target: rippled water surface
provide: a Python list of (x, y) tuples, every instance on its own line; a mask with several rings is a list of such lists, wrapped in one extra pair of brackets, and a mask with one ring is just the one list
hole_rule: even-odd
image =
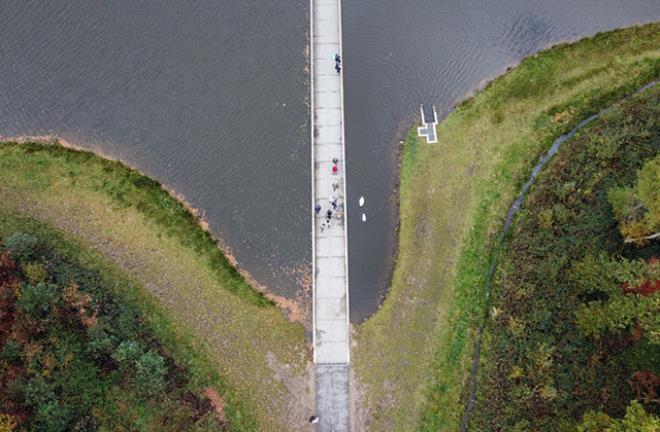
[[(245, 269), (276, 293), (292, 298), (299, 294), (311, 266), (308, 78), (306, 69), (309, 8), (307, 0), (137, 1), (57, 0), (7, 0), (0, 3), (0, 135), (59, 135), (71, 142), (119, 158), (157, 178), (184, 195), (196, 207), (203, 209), (214, 233), (227, 244)], [(496, 0), (345, 0), (343, 4), (346, 128), (350, 203), (365, 195), (368, 223), (362, 225), (356, 208), (349, 208), (351, 317), (359, 321), (374, 311), (385, 290), (395, 242), (393, 192), (395, 186), (394, 155), (398, 136), (415, 118), (419, 103), (434, 103), (442, 115), (484, 80), (503, 71), (506, 66), (551, 43), (621, 26), (660, 19), (660, 3), (656, 0)]]
[(363, 224), (356, 209), (349, 213), (349, 242), (351, 318), (358, 322), (373, 313), (388, 284), (389, 268), (396, 244), (396, 234), (393, 229), (396, 211), (393, 190), (396, 186), (394, 151), (412, 121), (418, 118), (419, 105), (434, 103), (442, 116), (485, 80), (503, 72), (507, 67), (524, 57), (553, 43), (631, 24), (657, 20), (660, 16), (660, 0), (416, 0), (362, 0), (343, 2), (345, 103), (349, 201), (355, 203), (364, 194), (368, 223)]
[(309, 77), (305, 69), (309, 14), (308, 0), (289, 0), (101, 1), (97, 0), (5, 1), (0, 2), (0, 135), (55, 134), (78, 144), (119, 158), (159, 179), (186, 197), (194, 206), (203, 209), (214, 233), (231, 248), (242, 266), (281, 295), (294, 296), (300, 285), (300, 273), (309, 267), (311, 244), (308, 214), (310, 190), (309, 111), (308, 103)]

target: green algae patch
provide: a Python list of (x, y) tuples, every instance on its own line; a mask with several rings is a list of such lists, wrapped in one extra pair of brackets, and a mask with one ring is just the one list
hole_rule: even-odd
[[(282, 312), (259, 292), (253, 289), (224, 256), (208, 232), (202, 229), (197, 218), (156, 182), (117, 162), (105, 160), (90, 153), (64, 148), (57, 144), (33, 143), (0, 143), (0, 230), (37, 230), (77, 257), (97, 266), (103, 275), (116, 283), (117, 290), (131, 297), (139, 306), (159, 337), (176, 358), (200, 376), (209, 377), (227, 400), (227, 413), (234, 430), (261, 430), (274, 431), (295, 429), (310, 409), (311, 392), (308, 365), (310, 356), (302, 325), (288, 321)], [(136, 289), (126, 289), (128, 279)]]
[(487, 299), (486, 280), (506, 213), (537, 159), (557, 137), (573, 128), (583, 120), (660, 76), (660, 24), (651, 24), (601, 34), (570, 44), (563, 44), (527, 58), (518, 66), (492, 82), (482, 91), (456, 108), (437, 128), (438, 144), (428, 145), (410, 132), (404, 144), (400, 178), (400, 232), (398, 257), (390, 289), (380, 311), (356, 329), (356, 347), (353, 358), (358, 378), (365, 389), (365, 403), (370, 416), (370, 431), (390, 430), (457, 431), (464, 411), (476, 331), (483, 318)]

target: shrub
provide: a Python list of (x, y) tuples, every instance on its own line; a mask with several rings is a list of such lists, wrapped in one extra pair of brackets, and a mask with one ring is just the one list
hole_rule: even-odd
[(120, 368), (127, 372), (133, 369), (133, 368), (144, 352), (143, 349), (139, 343), (134, 341), (123, 341), (115, 350), (111, 357), (116, 361)]
[(27, 381), (22, 389), (25, 402), (28, 406), (36, 407), (49, 401), (55, 399), (55, 394), (51, 385), (40, 375), (37, 375)]
[(4, 414), (0, 414), (0, 432), (12, 432), (16, 426), (16, 423), (13, 416), (12, 415)]
[(17, 304), (28, 316), (34, 319), (43, 319), (47, 317), (51, 310), (52, 306), (56, 304), (59, 298), (56, 286), (45, 283), (40, 283), (35, 285), (29, 284), (23, 284)]
[(107, 356), (111, 356), (115, 348), (116, 343), (116, 339), (106, 331), (103, 325), (97, 324), (97, 325), (89, 327), (87, 331), (88, 340), (86, 347), (87, 352), (94, 358), (98, 360)]
[(28, 281), (32, 284), (37, 284), (46, 280), (47, 274), (46, 270), (43, 264), (34, 262), (30, 262), (23, 266), (23, 270)]
[(621, 419), (613, 419), (605, 413), (591, 411), (585, 414), (582, 422), (577, 429), (578, 432), (657, 432), (660, 428), (660, 420), (657, 416), (647, 413), (639, 402), (633, 400), (626, 410), (625, 418)]
[(10, 364), (15, 365), (19, 364), (21, 360), (21, 348), (17, 342), (13, 340), (8, 340), (5, 344), (0, 353), (0, 358), (6, 361)]
[(141, 392), (147, 396), (154, 397), (158, 397), (165, 389), (165, 378), (166, 370), (164, 358), (153, 351), (148, 351), (142, 355), (136, 363), (134, 373), (135, 381)]
[(72, 414), (72, 409), (69, 407), (61, 405), (57, 400), (51, 400), (47, 402), (39, 405), (34, 415), (33, 421), (37, 430), (45, 432), (54, 432), (67, 431), (69, 422)]
[(16, 232), (5, 239), (4, 244), (7, 249), (11, 254), (13, 258), (19, 261), (28, 260), (33, 257), (37, 244), (37, 239), (30, 235), (20, 232)]
[(166, 368), (164, 358), (152, 350), (145, 352), (141, 345), (134, 341), (123, 341), (117, 348), (111, 357), (118, 363), (121, 370), (130, 377), (141, 394), (148, 397), (158, 397), (165, 389), (165, 382)]

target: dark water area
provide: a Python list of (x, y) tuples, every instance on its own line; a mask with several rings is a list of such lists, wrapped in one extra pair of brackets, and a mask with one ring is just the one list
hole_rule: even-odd
[(0, 135), (58, 135), (73, 143), (118, 158), (156, 178), (183, 195), (195, 207), (203, 210), (213, 232), (229, 247), (243, 268), (278, 294), (294, 297), (301, 287), (300, 273), (309, 272), (311, 251), (310, 222), (309, 74), (306, 70), (309, 21), (308, 0), (138, 1), (62, 0), (47, 1), (0, 1)]
[(362, 223), (356, 204), (349, 212), (350, 297), (352, 321), (361, 321), (375, 311), (389, 284), (391, 263), (396, 249), (396, 197), (393, 192), (397, 185), (395, 166), (398, 143), (413, 121), (419, 120), (419, 104), (435, 104), (441, 118), (476, 88), (528, 55), (560, 41), (570, 40), (623, 26), (654, 21), (660, 19), (660, 2), (656, 0), (556, 0), (551, 2), (540, 0), (442, 0), (362, 0), (342, 2), (348, 190), (348, 203), (355, 203), (364, 195), (367, 223)]
[[(73, 143), (125, 161), (180, 192), (195, 207), (203, 209), (213, 233), (227, 245), (243, 267), (276, 294), (294, 298), (299, 295), (311, 268), (310, 210), (309, 85), (306, 51), (309, 27), (308, 0), (142, 1), (58, 0), (7, 0), (0, 2), (0, 136), (57, 135)], [(525, 56), (554, 42), (660, 18), (660, 3), (656, 0), (597, 0), (544, 2), (539, 0), (458, 1), (349, 0), (343, 2), (345, 96), (348, 169), (351, 319), (358, 322), (374, 312), (386, 289), (396, 241), (395, 223), (396, 150), (399, 136), (415, 121), (420, 103), (435, 103), (439, 115), (444, 115), (471, 90)], [(356, 202), (364, 194), (368, 223), (362, 224)]]

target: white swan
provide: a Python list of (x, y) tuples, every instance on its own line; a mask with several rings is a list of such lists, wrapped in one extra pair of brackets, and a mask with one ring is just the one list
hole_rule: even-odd
[(362, 222), (366, 222), (366, 216), (363, 212), (362, 215)]
[(359, 200), (359, 207), (362, 207), (363, 206), (365, 201), (363, 196), (361, 196)]

